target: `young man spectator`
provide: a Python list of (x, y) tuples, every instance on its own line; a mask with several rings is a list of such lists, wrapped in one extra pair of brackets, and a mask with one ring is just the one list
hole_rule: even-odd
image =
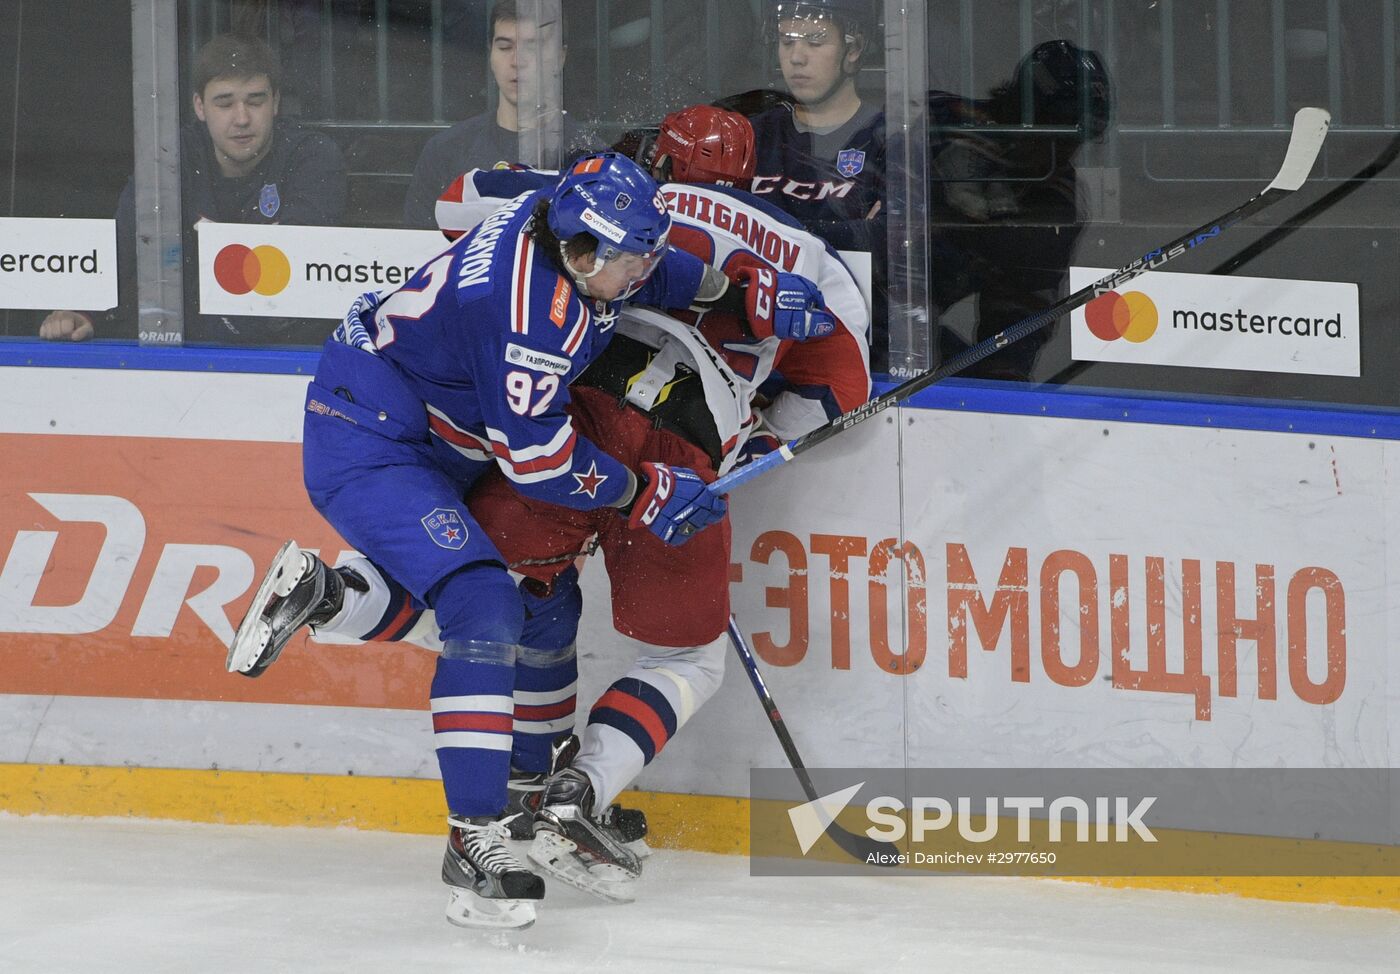
[(885, 134), (883, 110), (862, 100), (854, 83), (870, 37), (868, 0), (786, 0), (772, 4), (771, 15), (781, 72), (795, 102), (774, 107), (753, 117), (758, 162), (752, 191), (787, 212), (838, 249), (871, 251), (884, 248), (873, 219), (879, 214), (884, 190)]
[[(498, 92), (497, 107), (455, 124), (429, 140), (419, 157), (404, 202), (404, 222), (407, 227), (426, 229), (435, 227), (434, 210), (440, 193), (463, 172), (475, 168), (489, 169), (514, 163), (538, 161), (522, 159), (521, 136), (539, 124), (550, 125), (554, 118), (532, 118), (540, 63), (561, 69), (568, 50), (562, 39), (562, 20), (539, 29), (520, 18), (516, 0), (497, 0), (491, 9), (489, 63)], [(557, 113), (561, 127), (561, 159), (543, 159), (545, 167), (554, 167), (594, 147), (592, 138), (579, 130), (567, 113)]]
[[(182, 209), (184, 222), (186, 341), (248, 344), (321, 342), (330, 329), (328, 323), (275, 318), (199, 316), (195, 225), (202, 221), (267, 224), (338, 225), (344, 217), (347, 192), (345, 163), (338, 147), (327, 137), (279, 119), (279, 68), (271, 51), (261, 39), (221, 34), (202, 47), (192, 73), (194, 119), (180, 131)], [(116, 218), (123, 299), (115, 310), (94, 316), (72, 311), (52, 311), (40, 326), (41, 339), (135, 338), (134, 184), (129, 181), (119, 202)]]

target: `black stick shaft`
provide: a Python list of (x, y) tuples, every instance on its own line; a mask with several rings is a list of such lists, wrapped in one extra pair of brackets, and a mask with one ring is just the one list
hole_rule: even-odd
[(809, 800), (815, 800), (818, 795), (779, 710), (761, 675), (754, 657), (735, 619), (732, 615), (728, 624), (729, 636), (751, 682), (789, 762), (792, 766)]
[(1304, 108), (1296, 116), (1288, 151), (1278, 175), (1263, 191), (1228, 212), (1163, 245), (1108, 276), (1065, 297), (1047, 309), (1021, 321), (957, 355), (939, 367), (912, 378), (850, 412), (717, 479), (706, 489), (719, 496), (808, 450), (822, 442), (873, 417), (931, 385), (976, 364), (997, 351), (1044, 328), (1062, 316), (1148, 272), (1222, 236), (1230, 227), (1292, 194), (1305, 181), (1325, 138), (1330, 116), (1320, 109)]
[(1284, 190), (1268, 189), (1228, 213), (1181, 236), (1125, 267), (1069, 295), (1047, 309), (1023, 320), (955, 356), (935, 369), (910, 379), (861, 407), (794, 441), (789, 448), (794, 455), (812, 447), (852, 426), (864, 421), (935, 383), (969, 368), (1003, 348), (1040, 330), (1067, 314), (1087, 304), (1102, 294), (1120, 287), (1135, 278), (1219, 237), (1232, 226), (1290, 194)]
[[(731, 614), (727, 628), (730, 639), (763, 706), (767, 717), (809, 802), (820, 800), (818, 793), (777, 706), (762, 677), (755, 658), (738, 626), (737, 620)], [(897, 848), (894, 844), (851, 832), (832, 821), (826, 828), (826, 833), (833, 842), (856, 861), (886, 867), (892, 866)]]

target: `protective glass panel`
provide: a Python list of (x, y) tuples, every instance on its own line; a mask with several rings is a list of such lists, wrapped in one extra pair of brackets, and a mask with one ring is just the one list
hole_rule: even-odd
[(1393, 348), (1385, 329), (1395, 313), (1396, 201), (1396, 4), (1392, 2), (1036, 2), (971, 3), (946, 0), (928, 6), (930, 277), (935, 363), (945, 361), (1198, 226), (1212, 224), (1264, 188), (1282, 163), (1295, 110), (1315, 105), (1331, 112), (1331, 130), (1307, 184), (1241, 225), (1210, 234), (1162, 272), (1117, 286), (1097, 303), (1002, 349), (963, 373), (969, 377), (1166, 394), (1214, 395), (1366, 406), (1395, 405)]
[(94, 4), (68, 0), (41, 3), (9, 1), (0, 4), (0, 174), (0, 327), (6, 337), (32, 340), (40, 336), (69, 343), (72, 339), (131, 340), (137, 336), (134, 317), (118, 322), (113, 311), (118, 302), (134, 303), (135, 277), (129, 232), (119, 238), (113, 221), (121, 205), (130, 206), (129, 184), (133, 169), (131, 10), (128, 4)]

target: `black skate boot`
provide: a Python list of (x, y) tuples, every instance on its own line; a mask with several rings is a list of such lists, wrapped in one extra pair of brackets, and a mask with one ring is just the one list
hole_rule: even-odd
[(510, 852), (505, 843), (510, 828), (506, 817), (488, 816), (466, 818), (449, 816), (450, 832), (442, 868), (442, 879), (451, 889), (445, 917), (451, 922), (463, 927), (522, 929), (533, 924), (536, 917), (534, 901), (544, 898), (545, 888), (543, 879), (531, 871)]
[(533, 836), (533, 810), (530, 806), (530, 802), (543, 788), (548, 774), (541, 772), (527, 772), (512, 768), (508, 782), (508, 803), (504, 814), (508, 823), (510, 838), (521, 841), (530, 841)]
[[(548, 777), (547, 773), (531, 773), (512, 768), (510, 774), (506, 815), (510, 817), (510, 838), (520, 841), (529, 841), (533, 838), (534, 798), (543, 788)], [(610, 820), (619, 840), (639, 859), (646, 859), (653, 852), (645, 841), (648, 829), (645, 814), (642, 810), (624, 807), (614, 802), (609, 808), (605, 817)], [(567, 761), (577, 752), (577, 737), (570, 737)]]
[(368, 585), (359, 574), (349, 569), (331, 569), (315, 555), (301, 551), (293, 541), (287, 541), (276, 555), (235, 635), (226, 660), (227, 670), (256, 678), (276, 660), (292, 636), (302, 627), (324, 625), (341, 610), (346, 585), (360, 591), (368, 591)]
[(631, 902), (634, 898), (633, 886), (642, 869), (641, 857), (628, 846), (645, 836), (645, 819), (641, 812), (628, 809), (626, 816), (618, 805), (611, 805), (600, 815), (593, 814), (594, 788), (586, 773), (565, 765), (577, 748), (575, 738), (556, 751), (554, 770), (537, 796), (532, 796), (528, 804), (534, 807), (534, 837), (528, 857), (545, 872), (573, 886), (614, 902)]

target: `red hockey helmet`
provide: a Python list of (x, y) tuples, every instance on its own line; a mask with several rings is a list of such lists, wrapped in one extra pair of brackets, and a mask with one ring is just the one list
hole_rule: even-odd
[(685, 183), (708, 183), (750, 189), (756, 164), (754, 131), (744, 116), (707, 105), (695, 105), (670, 114), (662, 121), (653, 156), (656, 161), (665, 156), (671, 160), (671, 179)]

